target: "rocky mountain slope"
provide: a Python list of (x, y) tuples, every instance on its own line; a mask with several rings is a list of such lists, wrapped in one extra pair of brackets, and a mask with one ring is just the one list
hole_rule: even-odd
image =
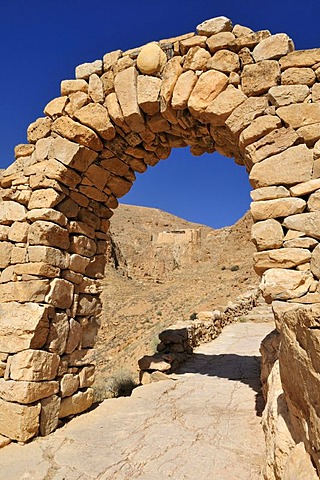
[(249, 212), (233, 226), (216, 230), (206, 226), (192, 223), (157, 209), (125, 205), (120, 205), (111, 220), (109, 248), (110, 256), (103, 285), (103, 312), (101, 318), (101, 327), (98, 334), (97, 359), (98, 368), (96, 386), (97, 396), (108, 396), (118, 378), (128, 376), (130, 371), (136, 376), (138, 358), (155, 350), (158, 333), (168, 326), (182, 320), (189, 319), (192, 314), (204, 310), (212, 310), (226, 305), (240, 294), (246, 292), (258, 284), (258, 278), (252, 268), (252, 254), (255, 249), (250, 240), (250, 233), (252, 222)]

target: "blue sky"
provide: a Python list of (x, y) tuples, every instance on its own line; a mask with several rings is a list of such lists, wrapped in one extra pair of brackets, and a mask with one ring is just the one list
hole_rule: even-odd
[[(43, 116), (43, 107), (53, 98), (59, 96), (60, 80), (74, 78), (75, 65), (100, 59), (105, 53), (119, 48), (124, 50), (145, 44), (150, 41), (194, 31), (196, 25), (206, 19), (221, 15), (231, 18), (234, 24), (239, 23), (255, 30), (268, 29), (273, 33), (285, 32), (293, 39), (297, 49), (320, 47), (320, 33), (318, 25), (320, 14), (320, 0), (314, 0), (271, 0), (261, 3), (254, 0), (160, 0), (124, 0), (117, 2), (106, 0), (0, 0), (0, 42), (1, 58), (0, 81), (0, 168), (6, 168), (13, 160), (13, 149), (16, 144), (26, 142), (26, 127), (38, 117)], [(158, 207), (187, 219), (217, 227), (233, 224), (249, 207), (249, 185), (246, 172), (232, 161), (216, 154), (193, 158), (186, 149), (176, 149), (169, 158), (138, 177), (131, 191), (122, 201), (128, 203)]]

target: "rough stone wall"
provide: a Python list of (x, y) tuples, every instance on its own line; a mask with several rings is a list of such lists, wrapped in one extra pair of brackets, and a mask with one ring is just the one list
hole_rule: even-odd
[[(46, 435), (56, 428), (59, 419), (83, 411), (91, 406), (94, 367), (91, 354), (100, 311), (99, 280), (104, 274), (105, 242), (112, 210), (117, 207), (117, 199), (128, 192), (135, 178), (135, 172), (141, 173), (169, 156), (172, 148), (189, 146), (194, 155), (217, 151), (246, 167), (253, 188), (251, 209), (255, 222), (252, 235), (258, 251), (254, 257), (255, 270), (262, 275), (261, 289), (268, 302), (283, 301), (297, 310), (297, 304), (319, 305), (320, 299), (320, 210), (320, 50), (294, 51), (293, 43), (286, 34), (271, 35), (267, 30), (255, 32), (221, 17), (201, 23), (196, 32), (152, 43), (137, 49), (107, 53), (101, 60), (76, 67), (76, 79), (61, 82), (61, 96), (51, 101), (44, 109), (45, 116), (28, 127), (28, 145), (20, 145), (15, 148), (16, 160), (1, 177), (2, 197), (0, 212), (0, 309), (0, 434), (15, 440), (26, 441), (38, 433)], [(318, 409), (309, 403), (300, 408), (300, 393), (286, 381), (285, 352), (291, 352), (294, 329), (291, 325), (281, 328), (280, 370), (289, 407), (294, 416), (298, 410), (309, 432), (303, 440), (319, 471), (316, 434), (320, 423)], [(304, 346), (305, 360), (297, 359), (303, 378), (307, 378), (310, 366), (309, 337), (316, 341), (317, 316), (310, 331), (307, 319), (300, 317), (299, 335), (308, 340)], [(310, 385), (303, 382), (303, 399), (313, 401), (314, 375)]]

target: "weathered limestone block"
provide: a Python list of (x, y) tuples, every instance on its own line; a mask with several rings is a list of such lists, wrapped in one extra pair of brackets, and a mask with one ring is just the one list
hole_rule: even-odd
[(69, 264), (69, 257), (67, 253), (55, 248), (43, 246), (28, 246), (28, 254), (29, 262), (44, 262), (56, 267), (64, 269), (68, 268)]
[(264, 97), (258, 98), (250, 97), (233, 111), (226, 121), (227, 126), (233, 134), (238, 134), (245, 128), (257, 117), (263, 114), (268, 105), (268, 100)]
[[(62, 213), (58, 211), (53, 209), (44, 208), (40, 208), (38, 209), (33, 209), (29, 211), (27, 215), (27, 219), (32, 221), (33, 222), (34, 222), (38, 220), (46, 221), (55, 223), (63, 227), (65, 227), (67, 223), (67, 217)], [(29, 226), (28, 233), (29, 234), (30, 227)], [(61, 203), (58, 207), (60, 208)]]
[(29, 226), (30, 225), (26, 222), (15, 222), (11, 225), (7, 238), (11, 241), (20, 243), (25, 241), (26, 243)]
[(75, 253), (86, 257), (91, 257), (96, 253), (97, 247), (95, 241), (85, 236), (81, 235), (77, 236), (72, 236), (71, 238), (71, 242), (70, 249), (71, 253)]
[(81, 79), (76, 79), (78, 80), (63, 80), (61, 83), (61, 95), (63, 96), (67, 96), (74, 93), (79, 92), (88, 93), (88, 84), (85, 80)]
[(237, 37), (231, 46), (233, 46), (231, 47), (237, 51), (238, 51), (245, 48), (250, 49), (252, 49), (259, 43), (264, 39), (270, 36), (272, 34), (267, 30), (260, 30), (262, 31), (248, 33), (248, 34)]
[(97, 315), (100, 313), (101, 309), (101, 302), (97, 296), (90, 295), (86, 294), (82, 294), (79, 296), (79, 300), (77, 310), (77, 316), (84, 316)]
[(292, 51), (294, 47), (292, 40), (284, 33), (279, 33), (271, 36), (261, 41), (254, 49), (252, 53), (255, 61), (258, 62), (269, 59), (278, 59)]
[(76, 110), (78, 110), (82, 107), (90, 102), (90, 98), (89, 97), (86, 93), (79, 91), (74, 93), (73, 93), (68, 96), (69, 102), (66, 106), (65, 108), (65, 112), (71, 117), (73, 116)]
[(68, 187), (74, 188), (81, 180), (80, 176), (74, 171), (64, 165), (59, 161), (53, 159), (43, 161), (29, 167), (25, 167), (24, 174), (29, 175), (39, 174), (40, 170), (43, 174), (43, 175), (51, 179), (57, 180)]
[(188, 107), (191, 113), (197, 118), (201, 117), (210, 103), (227, 87), (228, 83), (228, 77), (221, 72), (210, 70), (212, 71), (205, 72), (201, 74), (189, 98)]
[(107, 109), (98, 103), (91, 103), (84, 106), (79, 110), (75, 112), (74, 116), (83, 124), (89, 127), (95, 131), (105, 140), (111, 140), (115, 137), (116, 133), (115, 129), (113, 125), (110, 120)]
[(301, 442), (294, 446), (289, 455), (285, 464), (283, 474), (283, 480), (293, 480), (291, 479), (300, 480), (316, 480), (319, 478), (316, 471), (314, 467), (310, 455), (306, 451), (303, 442)]
[(62, 355), (65, 351), (69, 330), (69, 323), (67, 314), (63, 313), (56, 313), (53, 319), (51, 320), (50, 325), (49, 332), (46, 344), (48, 350), (53, 353), (57, 353), (58, 355)]
[(76, 254), (72, 254), (70, 257), (70, 264), (69, 266), (70, 270), (83, 274), (85, 273), (86, 268), (90, 262), (90, 258)]
[(215, 98), (208, 106), (205, 111), (205, 117), (210, 124), (213, 125), (220, 126), (224, 125), (225, 121), (234, 110), (247, 99), (246, 95), (240, 90), (236, 88), (232, 85), (228, 85), (228, 87)]
[(107, 109), (110, 117), (114, 123), (120, 127), (121, 127), (124, 132), (128, 132), (131, 130), (125, 122), (124, 118), (117, 96), (115, 92), (113, 92), (108, 95), (107, 96), (105, 100), (104, 105)]
[(95, 376), (95, 367), (93, 366), (86, 366), (81, 369), (79, 373), (80, 387), (81, 388), (89, 387), (93, 384)]
[(268, 97), (270, 101), (275, 107), (279, 107), (286, 106), (291, 104), (302, 103), (306, 99), (310, 92), (307, 85), (282, 85), (276, 86), (271, 87), (268, 93)]
[(48, 292), (49, 288), (49, 280), (29, 280), (31, 281), (11, 282), (4, 284), (0, 284), (0, 302), (6, 303), (7, 302), (44, 302), (45, 296)]
[(10, 231), (10, 226), (0, 225), (0, 239), (1, 241), (5, 241), (8, 240), (8, 236)]
[(211, 59), (211, 54), (204, 48), (199, 47), (201, 46), (197, 46), (189, 49), (188, 53), (185, 57), (183, 65), (184, 70), (202, 71), (206, 69), (207, 62)]
[(163, 371), (161, 372), (167, 371), (171, 369), (171, 364), (163, 359), (163, 356), (160, 354), (155, 354), (151, 356), (145, 356), (139, 359), (138, 363), (140, 370), (154, 370)]
[(161, 71), (165, 64), (167, 60), (166, 54), (157, 43), (153, 42), (142, 47), (138, 55), (137, 60), (137, 67), (141, 73), (148, 75), (152, 75), (157, 73)]
[(196, 27), (196, 31), (198, 35), (202, 35), (209, 36), (214, 35), (221, 32), (227, 32), (232, 31), (232, 24), (231, 20), (226, 17), (222, 16), (218, 17), (217, 17), (210, 19), (209, 19), (203, 22)]
[(1, 283), (16, 281), (18, 276), (22, 276), (24, 280), (24, 276), (28, 276), (28, 275), (40, 277), (53, 278), (60, 276), (60, 269), (46, 263), (40, 262), (36, 262), (32, 263), (28, 262), (26, 263), (12, 265), (8, 267), (2, 271), (0, 279)]
[(64, 164), (64, 165), (69, 166), (83, 173), (97, 157), (97, 153), (90, 149), (82, 146), (76, 143), (70, 141), (64, 138), (58, 137), (53, 140), (51, 151), (52, 156)]
[(130, 190), (132, 186), (132, 182), (130, 182), (124, 178), (117, 176), (111, 176), (109, 180), (108, 181), (107, 186), (111, 191), (114, 195), (115, 197), (119, 198), (123, 196)]
[(11, 261), (12, 254), (13, 248), (13, 244), (10, 242), (1, 241), (0, 244), (0, 268), (5, 268), (10, 265)]
[(10, 378), (14, 380), (36, 382), (41, 382), (45, 380), (53, 380), (56, 376), (60, 359), (58, 355), (54, 353), (47, 352), (40, 350), (29, 350), (19, 352), (11, 357), (10, 368), (9, 366), (10, 374)]
[(160, 107), (159, 98), (161, 83), (162, 83), (160, 78), (143, 75), (139, 75), (137, 82), (137, 98), (138, 104), (142, 111), (150, 115), (153, 115), (158, 112)]
[(319, 245), (314, 248), (314, 249), (311, 256), (311, 270), (313, 274), (316, 278), (320, 279), (320, 245)]
[(90, 183), (100, 190), (103, 190), (107, 182), (107, 181), (110, 177), (111, 176), (109, 172), (97, 165), (93, 164), (88, 169), (85, 174), (85, 177), (89, 179)]
[(27, 211), (25, 207), (17, 202), (11, 201), (2, 201), (0, 204), (0, 223), (3, 225), (10, 225), (17, 221), (21, 221), (25, 220)]
[(40, 348), (45, 344), (48, 335), (49, 327), (49, 318), (53, 315), (49, 307), (32, 303), (28, 303), (20, 304), (16, 302), (9, 302), (11, 303), (0, 304), (0, 352), (15, 353), (25, 349), (31, 348), (35, 349)]
[(281, 74), (281, 81), (282, 85), (304, 85), (311, 86), (315, 83), (316, 77), (315, 72), (310, 68), (290, 68), (286, 70)]
[(65, 349), (65, 353), (69, 354), (73, 352), (79, 345), (81, 341), (82, 333), (82, 329), (80, 323), (75, 320), (72, 317), (69, 322), (69, 332)]
[(299, 67), (312, 66), (320, 62), (320, 49), (316, 49), (302, 50), (294, 51), (283, 57), (279, 60), (282, 70), (284, 70), (290, 67)]
[(313, 238), (320, 239), (320, 211), (316, 211), (318, 212), (313, 212), (294, 215), (286, 218), (283, 223), (285, 227), (293, 230), (297, 230), (304, 233), (305, 235), (313, 237)]
[(74, 415), (82, 412), (90, 408), (93, 402), (93, 391), (90, 387), (84, 392), (80, 391), (73, 395), (69, 397), (62, 399), (59, 414), (59, 418), (63, 418), (67, 416)]
[(253, 257), (254, 261), (254, 268), (256, 272), (260, 275), (266, 270), (272, 268), (281, 268), (285, 269), (292, 268), (310, 261), (311, 256), (311, 252), (309, 250), (302, 248), (281, 248), (279, 249), (271, 250), (260, 252), (254, 253)]
[(137, 79), (138, 73), (136, 69), (132, 66), (120, 72), (116, 75), (114, 83), (115, 91), (118, 100), (122, 111), (123, 116), (125, 121), (132, 130), (139, 133), (145, 129), (143, 116), (138, 104), (137, 95)]
[(8, 402), (0, 399), (0, 433), (8, 438), (22, 442), (25, 442), (37, 434), (39, 426), (40, 403), (32, 406), (20, 405), (16, 403)]
[(103, 103), (105, 98), (104, 88), (103, 83), (100, 78), (97, 74), (92, 74), (89, 78), (89, 83), (88, 94), (92, 101), (96, 103)]
[(311, 194), (309, 198), (307, 203), (307, 207), (308, 211), (313, 212), (320, 210), (320, 190)]
[(60, 117), (53, 122), (52, 127), (52, 131), (72, 141), (76, 142), (89, 148), (98, 151), (103, 149), (103, 145), (98, 135), (91, 129), (75, 121), (68, 117), (64, 116), (65, 117)]
[(60, 192), (58, 192), (51, 188), (41, 189), (33, 191), (30, 198), (28, 205), (29, 210), (37, 208), (51, 208), (58, 204), (64, 197), (65, 195)]
[(182, 61), (182, 57), (174, 57), (168, 61), (163, 70), (162, 75), (162, 82), (160, 92), (160, 110), (163, 115), (171, 119), (172, 123), (177, 123), (177, 119), (173, 118), (174, 116), (171, 111), (171, 100), (174, 89), (176, 84), (179, 77), (183, 72), (182, 66), (181, 65)]
[(250, 192), (250, 195), (253, 201), (269, 200), (273, 199), (290, 197), (290, 193), (289, 190), (282, 186), (272, 186), (268, 187), (262, 187), (257, 189)]
[(34, 122), (30, 124), (27, 130), (27, 138), (29, 143), (36, 143), (39, 139), (44, 138), (49, 136), (51, 131), (52, 121), (47, 117), (43, 117), (45, 118), (39, 118)]
[[(281, 153), (268, 158), (261, 162), (254, 164), (250, 173), (250, 182), (254, 188), (272, 185), (293, 185), (311, 180), (312, 177), (313, 161), (312, 151), (308, 149), (305, 145), (300, 145), (289, 148)], [(279, 167), (281, 164), (281, 170)]]
[(276, 112), (278, 116), (282, 119), (285, 124), (293, 128), (297, 128), (308, 125), (320, 122), (320, 103), (304, 103), (302, 104), (298, 104), (286, 106), (278, 108)]
[(82, 367), (95, 364), (95, 351), (92, 349), (83, 349), (79, 350), (76, 350), (70, 354), (63, 357), (67, 360), (69, 367)]
[(59, 116), (63, 115), (65, 107), (66, 107), (68, 101), (68, 97), (66, 96), (62, 96), (52, 100), (48, 103), (44, 109), (44, 114), (54, 119), (58, 117)]
[(235, 53), (228, 50), (219, 50), (213, 55), (211, 59), (208, 60), (207, 65), (207, 70), (214, 69), (220, 71), (224, 73), (236, 72), (240, 70), (240, 65), (239, 56)]
[[(80, 321), (82, 329), (82, 335), (81, 344), (82, 348), (87, 348), (94, 347), (96, 340), (97, 334), (100, 326), (96, 318), (91, 318), (81, 317)], [(88, 289), (83, 289), (84, 293), (95, 293), (93, 289), (86, 288)]]
[(248, 96), (256, 96), (266, 92), (273, 86), (277, 85), (280, 81), (280, 68), (278, 62), (274, 60), (265, 60), (255, 64), (249, 65), (245, 65), (241, 76), (241, 83), (243, 92)]
[(103, 67), (104, 71), (107, 71), (111, 69), (117, 62), (121, 56), (122, 55), (122, 51), (120, 50), (114, 50), (116, 51), (109, 52), (103, 56)]
[(50, 434), (52, 432), (57, 428), (59, 419), (58, 416), (61, 402), (61, 398), (56, 395), (53, 395), (49, 397), (42, 400), (41, 401), (40, 426), (39, 431), (41, 436), (45, 436)]
[(209, 49), (212, 54), (222, 49), (228, 49), (232, 46), (235, 39), (234, 33), (230, 32), (222, 32), (211, 36), (207, 39), (207, 45)]
[(290, 188), (290, 192), (292, 196), (303, 196), (307, 194), (309, 194), (319, 189), (320, 189), (320, 178), (316, 179), (313, 179), (307, 182), (302, 183), (294, 186)]
[(102, 73), (102, 61), (100, 60), (96, 60), (96, 61), (88, 63), (84, 63), (76, 67), (75, 71), (75, 75), (77, 79), (87, 79), (93, 74), (101, 75)]
[(80, 206), (74, 201), (70, 198), (67, 198), (61, 202), (60, 203), (57, 208), (65, 217), (70, 219), (75, 218), (76, 218), (80, 210)]
[(246, 35), (254, 33), (253, 30), (245, 26), (238, 24), (237, 24), (233, 27), (232, 31), (236, 37), (246, 36)]
[(301, 271), (276, 268), (272, 268), (263, 273), (260, 286), (263, 296), (268, 304), (275, 300), (288, 300), (288, 299), (301, 297), (307, 293), (314, 279), (308, 273)]
[(256, 246), (258, 251), (280, 248), (283, 243), (284, 234), (280, 223), (272, 218), (267, 220), (258, 222), (253, 225), (251, 231), (251, 238), (253, 242)]
[(250, 207), (252, 215), (255, 221), (262, 220), (270, 219), (280, 217), (284, 217), (295, 214), (303, 212), (306, 206), (306, 202), (300, 198), (279, 198), (281, 199), (265, 200), (257, 202), (252, 202)]
[(50, 396), (59, 391), (59, 386), (58, 382), (54, 381), (38, 382), (20, 381), (8, 380), (0, 379), (0, 395), (3, 400), (25, 404), (33, 403), (39, 400)]
[(31, 156), (34, 151), (35, 147), (33, 144), (18, 144), (14, 149), (14, 153), (15, 159), (17, 159), (21, 157), (26, 157)]
[(46, 297), (46, 302), (58, 308), (70, 308), (73, 300), (74, 286), (73, 284), (63, 279), (56, 278), (50, 282), (50, 288), (49, 292)]
[(62, 399), (64, 397), (70, 396), (78, 390), (80, 384), (79, 377), (78, 375), (69, 374), (65, 374), (60, 381), (60, 385), (61, 395)]
[(45, 245), (53, 247), (58, 247), (66, 250), (70, 247), (69, 235), (67, 230), (51, 222), (37, 220), (30, 226), (28, 236), (28, 241), (30, 245)]
[(291, 128), (287, 128), (283, 127), (272, 131), (253, 144), (247, 146), (245, 150), (246, 160), (249, 164), (260, 162), (266, 158), (277, 154), (287, 149), (299, 141), (299, 137), (297, 133)]
[(281, 120), (276, 116), (268, 115), (264, 115), (253, 120), (251, 124), (247, 128), (241, 132), (239, 139), (239, 145), (243, 148), (252, 143), (255, 142), (262, 137), (266, 135), (277, 128), (281, 127)]

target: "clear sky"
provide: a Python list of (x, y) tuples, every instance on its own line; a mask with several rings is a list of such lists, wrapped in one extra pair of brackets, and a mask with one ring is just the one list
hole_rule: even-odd
[[(51, 99), (59, 96), (60, 80), (74, 78), (75, 65), (96, 60), (109, 51), (136, 47), (152, 41), (194, 31), (197, 24), (206, 19), (222, 15), (229, 17), (234, 24), (239, 23), (255, 30), (268, 29), (273, 33), (286, 33), (293, 39), (297, 49), (320, 47), (320, 0), (268, 0), (262, 3), (255, 0), (124, 0), (118, 1), (98, 0), (0, 0), (0, 45), (1, 57), (0, 80), (0, 168), (6, 168), (13, 160), (13, 149), (16, 144), (26, 142), (26, 130), (28, 125), (43, 114), (43, 108)], [(121, 202), (158, 207), (187, 219), (217, 227), (233, 224), (249, 207), (249, 185), (245, 169), (234, 164), (233, 160), (221, 157), (217, 154), (192, 157), (186, 149), (176, 149), (169, 158), (138, 177), (132, 189)]]

